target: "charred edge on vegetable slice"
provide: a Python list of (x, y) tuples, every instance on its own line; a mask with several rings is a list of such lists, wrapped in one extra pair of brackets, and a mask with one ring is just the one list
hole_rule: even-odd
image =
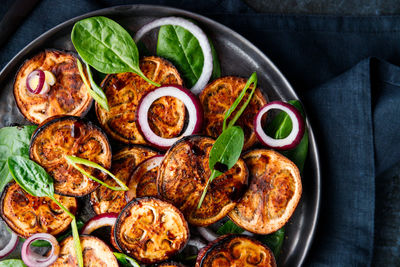
[[(225, 266), (231, 266), (233, 260), (236, 265), (234, 266), (248, 266), (245, 264), (250, 264), (255, 266), (276, 267), (276, 261), (272, 251), (266, 246), (260, 242), (248, 236), (236, 234), (229, 234), (220, 237), (210, 243), (200, 251), (197, 257), (196, 263), (195, 267), (203, 267), (214, 266), (212, 265), (208, 265), (207, 261), (209, 258), (213, 260), (215, 259), (224, 257), (229, 265), (222, 265)], [(232, 247), (235, 245), (240, 245), (240, 242), (247, 242), (247, 243), (257, 247), (269, 256), (269, 261), (265, 262), (264, 258), (260, 256), (259, 262), (250, 263), (246, 261), (253, 259), (254, 255), (249, 256), (245, 257), (246, 263), (240, 262), (241, 257), (236, 255), (234, 257), (232, 254)], [(247, 252), (242, 249), (237, 252), (243, 253)], [(227, 253), (231, 257), (230, 261), (226, 257)], [(226, 247), (233, 241), (235, 241), (230, 247)], [(250, 252), (254, 253), (253, 248)]]
[[(104, 130), (114, 139), (127, 144), (146, 144), (146, 141), (138, 129), (136, 122), (136, 110), (140, 100), (143, 95), (156, 88), (142, 79), (139, 75), (132, 73), (108, 74), (100, 85), (107, 96), (111, 112), (107, 112), (96, 103), (96, 112), (98, 120)], [(178, 136), (181, 132), (185, 123), (185, 105), (179, 100), (169, 97), (162, 97), (153, 103), (149, 112), (149, 123), (152, 130), (158, 135), (165, 138), (170, 138)], [(182, 79), (174, 66), (169, 62), (163, 58), (151, 56), (140, 59), (140, 66), (144, 74), (150, 79), (163, 85), (173, 84), (182, 85)]]
[[(119, 215), (114, 230), (114, 240), (115, 240), (119, 250), (143, 263), (148, 264), (154, 263), (166, 260), (182, 251), (190, 238), (190, 233), (188, 225), (183, 215), (176, 207), (169, 203), (153, 197), (144, 197), (140, 198), (137, 198), (128, 203)], [(140, 229), (135, 225), (129, 229), (134, 229), (135, 233), (141, 236), (137, 239), (131, 240), (133, 244), (129, 248), (122, 240), (121, 234), (127, 239), (126, 234), (121, 232), (121, 228), (125, 222), (131, 215), (131, 208), (134, 206), (141, 208), (145, 205), (150, 205), (145, 203), (152, 203), (151, 215), (152, 221), (145, 223), (146, 226), (155, 228), (145, 231)], [(147, 252), (147, 245), (149, 242), (154, 243), (153, 238), (164, 238), (158, 246), (162, 245), (163, 241), (167, 241), (169, 249), (164, 249), (157, 247), (158, 251), (162, 250), (162, 253), (151, 258), (139, 254)], [(167, 209), (175, 215), (172, 225), (179, 228), (175, 234), (170, 227), (166, 227), (161, 218)], [(144, 220), (149, 218), (143, 218), (143, 213), (137, 216), (137, 220)], [(154, 209), (159, 209), (157, 214), (154, 214)], [(177, 222), (177, 217), (180, 221), (178, 226)], [(176, 243), (176, 248), (171, 247)], [(160, 216), (160, 210), (164, 213)], [(150, 236), (147, 236), (149, 233), (154, 235)], [(156, 217), (158, 219), (154, 221)], [(143, 231), (141, 233), (137, 231)], [(178, 237), (181, 240), (177, 240)]]
[[(21, 88), (25, 88), (25, 77), (19, 77), (22, 71), (26, 69), (33, 60), (40, 60), (40, 58), (49, 54), (55, 54), (57, 58), (61, 56), (72, 57), (71, 63), (75, 64), (78, 54), (72, 51), (52, 49), (46, 49), (38, 53), (23, 62), (16, 73), (13, 84), (13, 94), (16, 105), (23, 116), (32, 123), (39, 124), (43, 122), (43, 120), (57, 115), (64, 115), (85, 116), (89, 111), (92, 105), (93, 100), (80, 77), (78, 70), (76, 66), (76, 78), (68, 79), (68, 81), (63, 81), (63, 83), (70, 82), (76, 82), (81, 84), (78, 92), (82, 93), (87, 99), (81, 106), (81, 108), (74, 112), (59, 112), (48, 114), (42, 119), (38, 119), (28, 113), (26, 109), (31, 103), (25, 103), (18, 91), (17, 84), (20, 84)], [(76, 100), (71, 93), (70, 86), (65, 86), (61, 85), (57, 78), (56, 74), (56, 83), (52, 87), (52, 91), (56, 87), (63, 87), (60, 89), (67, 89), (69, 94), (65, 94), (60, 96), (57, 95), (53, 96), (55, 93), (49, 93), (51, 99), (59, 104), (57, 106), (52, 108), (62, 109), (64, 104), (65, 108), (70, 104), (75, 104)], [(36, 96), (32, 94), (27, 96), (37, 99), (34, 102), (36, 105), (38, 101), (47, 108), (43, 113), (43, 107), (39, 113), (45, 114), (50, 107), (49, 104), (49, 96), (45, 95)], [(65, 62), (61, 62), (55, 67), (58, 74), (63, 73), (57, 67)], [(59, 99), (65, 101), (65, 103), (58, 103)], [(75, 84), (72, 88), (77, 88)], [(51, 72), (51, 69), (45, 69)], [(28, 72), (25, 76), (29, 76)], [(24, 79), (21, 81), (18, 79)]]
[[(62, 234), (63, 232), (67, 230), (72, 220), (57, 204), (47, 197), (39, 197), (31, 196), (27, 193), (15, 182), (11, 182), (6, 185), (1, 195), (0, 204), (0, 214), (2, 218), (15, 233), (24, 238), (27, 238), (36, 233), (48, 233), (54, 235)], [(69, 201), (67, 207), (73, 215), (76, 213), (78, 204), (76, 198), (61, 196), (59, 200), (62, 204), (66, 205), (65, 201)], [(31, 220), (32, 226), (28, 229), (20, 228), (23, 226), (17, 224), (23, 223), (22, 219), (26, 218), (23, 214), (32, 216)], [(12, 207), (13, 203), (18, 206), (19, 212)], [(59, 226), (51, 224), (59, 222)], [(11, 199), (14, 196), (19, 199)], [(10, 205), (8, 210), (6, 204)], [(43, 229), (43, 232), (38, 230)], [(37, 229), (33, 231), (30, 229)], [(7, 198), (7, 203), (5, 203)]]
[[(40, 125), (31, 138), (30, 150), (30, 158), (46, 169), (46, 170), (54, 179), (54, 188), (56, 193), (62, 195), (78, 197), (84, 196), (94, 191), (99, 185), (98, 183), (85, 176), (68, 164), (62, 156), (75, 154), (73, 155), (80, 157), (87, 158), (87, 156), (81, 156), (88, 150), (81, 147), (92, 140), (100, 144), (99, 156), (101, 154), (103, 158), (102, 162), (91, 160), (107, 169), (111, 168), (111, 157), (112, 153), (110, 144), (108, 138), (101, 128), (88, 120), (89, 119), (73, 116), (54, 116), (56, 117), (50, 118)], [(79, 141), (88, 141), (84, 144), (80, 144), (80, 146), (74, 147), (74, 153), (71, 153), (71, 148), (66, 148), (52, 156), (59, 156), (55, 163), (50, 161), (46, 164), (42, 162), (44, 157), (38, 158), (38, 153), (36, 146), (44, 146), (44, 141), (39, 139), (45, 134), (48, 129), (55, 131), (64, 130), (68, 132), (69, 136), (62, 139), (63, 145), (70, 137), (74, 142)], [(104, 180), (106, 175), (100, 171), (87, 167), (87, 171), (98, 178)], [(88, 186), (79, 190), (72, 188), (73, 185), (80, 185), (75, 183), (71, 178), (78, 179), (79, 183), (86, 182)], [(55, 135), (42, 137), (48, 139), (49, 146), (60, 146), (60, 144), (54, 144), (55, 140)], [(55, 124), (61, 124), (62, 128), (51, 129)], [(65, 178), (65, 171), (69, 171), (70, 175)], [(73, 125), (68, 129), (68, 123)], [(50, 150), (55, 153), (54, 147)], [(68, 186), (60, 187), (67, 184)], [(65, 168), (59, 170), (57, 168)], [(66, 125), (62, 125), (64, 122)]]

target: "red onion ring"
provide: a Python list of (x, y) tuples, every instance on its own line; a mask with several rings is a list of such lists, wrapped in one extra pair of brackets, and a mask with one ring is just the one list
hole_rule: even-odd
[(209, 242), (211, 242), (218, 238), (219, 236), (208, 228), (204, 227), (197, 227), (197, 229), (200, 234), (203, 238)]
[[(202, 107), (198, 99), (194, 96), (192, 92), (182, 87), (175, 85), (169, 85), (167, 86), (163, 86), (155, 89), (146, 94), (141, 100), (137, 108), (137, 121), (138, 127), (146, 140), (155, 146), (161, 149), (167, 149), (179, 139), (182, 137), (194, 134), (201, 130), (203, 115)], [(150, 127), (148, 120), (148, 112), (153, 102), (164, 96), (169, 96), (174, 97), (182, 101), (185, 105), (188, 111), (189, 119), (185, 132), (180, 137), (172, 138), (163, 138), (155, 134)]]
[(149, 158), (144, 161), (137, 166), (135, 170), (130, 177), (128, 182), (127, 183), (128, 188), (129, 186), (129, 190), (125, 192), (125, 198), (127, 202), (129, 202), (134, 198), (136, 198), (136, 188), (132, 188), (128, 185), (130, 185), (130, 181), (132, 177), (136, 176), (138, 172), (142, 172), (145, 171), (147, 172), (160, 165), (164, 157), (164, 155), (156, 155), (154, 156)]
[[(21, 253), (22, 259), (27, 266), (32, 267), (45, 267), (50, 265), (55, 262), (59, 255), (60, 251), (60, 247), (58, 242), (56, 238), (50, 234), (44, 233), (37, 233), (28, 238), (22, 245)], [(30, 245), (37, 240), (44, 240), (50, 243), (52, 247), (48, 257), (44, 257), (32, 251)]]
[[(299, 144), (304, 134), (305, 129), (304, 125), (304, 121), (300, 113), (293, 105), (280, 101), (273, 101), (261, 108), (257, 114), (254, 120), (254, 127), (256, 135), (260, 142), (269, 147), (280, 150), (285, 150), (293, 148)], [(281, 139), (275, 139), (267, 135), (264, 131), (261, 123), (262, 117), (265, 113), (272, 109), (278, 109), (283, 111), (287, 113), (290, 118), (292, 122), (292, 130), (290, 134), (285, 138)]]
[(10, 230), (10, 232), (9, 230), (11, 236), (10, 239), (7, 244), (4, 248), (0, 250), (0, 259), (5, 257), (9, 255), (17, 246), (19, 242), (19, 237), (14, 232)]
[[(26, 79), (26, 85), (28, 89), (28, 91), (34, 94), (40, 94), (45, 84), (45, 75), (44, 71), (38, 69), (31, 72)], [(37, 75), (38, 77), (38, 84), (36, 88), (31, 88), (30, 83), (31, 80), (36, 77)]]
[(94, 231), (102, 227), (108, 226), (112, 227), (115, 223), (118, 216), (118, 214), (116, 213), (103, 213), (92, 218), (85, 224), (81, 231), (82, 234), (86, 234), (88, 235), (92, 233)]
[(153, 21), (145, 25), (138, 31), (134, 37), (135, 42), (138, 42), (147, 32), (164, 25), (170, 25), (179, 26), (189, 31), (198, 41), (203, 53), (204, 60), (202, 72), (199, 78), (196, 83), (191, 89), (194, 94), (198, 94), (204, 89), (208, 82), (212, 74), (213, 67), (211, 47), (209, 43), (208, 39), (205, 33), (196, 25), (190, 21), (182, 18), (176, 17), (165, 17)]

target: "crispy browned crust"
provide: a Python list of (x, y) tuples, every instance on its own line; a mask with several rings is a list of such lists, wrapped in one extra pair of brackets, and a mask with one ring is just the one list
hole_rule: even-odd
[[(80, 76), (76, 63), (77, 58), (75, 54), (71, 52), (61, 51), (52, 49), (43, 51), (36, 55), (32, 58), (24, 62), (17, 74), (14, 83), (14, 95), (17, 106), (26, 119), (36, 124), (40, 124), (47, 118), (57, 115), (68, 115), (83, 116), (89, 109), (92, 102), (92, 98), (89, 93)], [(29, 74), (36, 69), (51, 71), (56, 76), (56, 83), (52, 86), (47, 94), (43, 95), (30, 93), (26, 86), (26, 79)]]
[(212, 138), (199, 136), (192, 136), (182, 139), (173, 145), (167, 152), (159, 169), (157, 180), (157, 184), (159, 195), (165, 200), (172, 203), (182, 211), (189, 223), (198, 226), (207, 226), (219, 220), (229, 213), (234, 207), (244, 191), (247, 184), (248, 173), (247, 168), (243, 160), (239, 159), (237, 163), (231, 169), (215, 179), (210, 185), (201, 207), (197, 209), (198, 202), (209, 178), (211, 173), (208, 160), (210, 151), (215, 141)]
[(143, 263), (148, 264), (163, 261), (180, 252), (188, 242), (190, 233), (187, 223), (183, 215), (177, 208), (170, 204), (159, 199), (151, 197), (145, 197), (135, 199), (129, 203), (120, 214), (115, 225), (114, 233), (117, 244), (122, 251)]
[[(87, 120), (82, 118), (71, 116), (62, 116), (49, 120), (44, 124), (40, 125), (32, 137), (30, 147), (30, 158), (45, 168), (48, 173), (54, 178), (54, 184), (55, 192), (59, 194), (71, 196), (83, 196), (92, 192), (98, 187), (98, 183), (83, 175), (77, 170), (73, 166), (69, 165), (64, 157), (66, 155), (73, 155), (78, 157), (87, 159), (100, 165), (107, 169), (111, 167), (111, 147), (106, 136), (102, 130)], [(105, 180), (105, 174), (95, 169), (89, 167), (80, 166), (90, 174), (102, 180)]]
[(248, 189), (242, 199), (229, 214), (229, 217), (239, 226), (251, 232), (259, 234), (268, 234), (276, 231), (282, 227), (289, 219), (293, 213), (300, 199), (302, 191), (301, 177), (298, 169), (296, 165), (284, 156), (272, 150), (262, 149), (257, 149), (244, 154), (243, 158), (249, 168), (250, 178), (250, 184)]
[[(107, 97), (110, 108), (109, 112), (103, 109), (96, 103), (96, 113), (99, 121), (103, 129), (113, 138), (127, 144), (146, 144), (145, 139), (139, 131), (136, 122), (136, 110), (140, 100), (146, 93), (156, 88), (136, 74), (132, 73), (109, 74), (102, 83), (102, 87)], [(185, 117), (185, 105), (179, 100), (172, 97), (162, 97), (153, 103), (149, 112), (149, 122), (150, 126), (155, 133), (165, 138), (171, 138), (179, 135), (184, 125)], [(150, 79), (162, 85), (175, 84), (182, 85), (182, 80), (176, 68), (169, 62), (161, 58), (152, 56), (143, 58), (140, 62), (140, 67), (143, 73)]]
[[(54, 235), (61, 233), (68, 228), (72, 220), (73, 219), (48, 197), (34, 197), (24, 191), (19, 185), (14, 182), (10, 183), (4, 188), (1, 199), (1, 216), (7, 224), (15, 233), (24, 238), (27, 238), (36, 233), (48, 233)], [(54, 195), (57, 200), (73, 214), (75, 214), (77, 210), (77, 202), (75, 198), (56, 195)]]
[[(113, 267), (118, 267), (118, 263), (116, 258), (113, 254), (111, 250), (103, 241), (98, 238), (93, 236), (81, 235), (80, 240), (82, 248), (83, 260), (84, 266)], [(50, 266), (55, 267), (72, 267), (78, 266), (74, 244), (74, 241), (72, 235), (63, 241), (60, 245), (61, 247), (60, 254), (56, 261)]]
[[(133, 171), (141, 162), (157, 154), (157, 152), (153, 149), (138, 145), (134, 145), (123, 149), (113, 156), (112, 161), (111, 172), (126, 184)], [(127, 203), (124, 191), (114, 191), (103, 186), (99, 186), (91, 195), (90, 199), (93, 209), (97, 214), (113, 212), (120, 213)], [(112, 178), (108, 177), (105, 181), (107, 184), (117, 186), (117, 183)]]
[(276, 263), (275, 258), (271, 250), (266, 246), (254, 239), (243, 235), (225, 235), (215, 240), (200, 251), (197, 258), (195, 267), (200, 267), (217, 266), (221, 267), (242, 266), (276, 267)]
[[(225, 113), (233, 103), (240, 93), (246, 84), (247, 80), (243, 78), (231, 76), (227, 76), (215, 80), (207, 86), (201, 93), (199, 97), (204, 111), (204, 116), (205, 134), (217, 138), (221, 133)], [(257, 88), (248, 106), (235, 124), (238, 125), (244, 130), (245, 137), (244, 150), (248, 149), (257, 142), (257, 138), (254, 132), (253, 121), (256, 114), (267, 102), (259, 89)], [(243, 99), (241, 103), (244, 103), (248, 97), (248, 93)], [(232, 119), (236, 112), (231, 115)]]
[(159, 267), (185, 267), (185, 265), (175, 262), (168, 261), (170, 262), (165, 262), (158, 265), (156, 266)]

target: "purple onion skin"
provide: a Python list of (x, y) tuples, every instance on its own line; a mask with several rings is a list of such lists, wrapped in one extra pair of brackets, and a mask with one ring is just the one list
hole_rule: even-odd
[(87, 229), (91, 222), (98, 220), (100, 220), (104, 218), (115, 218), (115, 220), (118, 216), (118, 213), (102, 213), (104, 214), (100, 214), (93, 217), (88, 221), (86, 223), (81, 230), (81, 234), (91, 234), (89, 233), (85, 233), (86, 228)]
[[(260, 109), (256, 116), (254, 117), (253, 126), (254, 127), (257, 138), (262, 144), (268, 147), (278, 150), (289, 150), (295, 148), (300, 142), (304, 134), (305, 130), (305, 123), (303, 118), (299, 111), (292, 105), (281, 101), (272, 101)], [(266, 143), (259, 134), (257, 130), (257, 119), (260, 114), (265, 107), (272, 104), (277, 104), (285, 107), (289, 109), (295, 114), (296, 118), (299, 122), (299, 131), (294, 141), (290, 144), (278, 147), (272, 146), (271, 145)]]

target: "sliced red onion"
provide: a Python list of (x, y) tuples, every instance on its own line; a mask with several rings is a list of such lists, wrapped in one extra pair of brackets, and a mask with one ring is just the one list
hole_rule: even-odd
[(136, 34), (134, 38), (135, 42), (138, 42), (147, 32), (164, 25), (170, 25), (179, 26), (189, 31), (198, 41), (203, 53), (204, 60), (202, 72), (199, 78), (196, 83), (191, 89), (194, 94), (198, 94), (204, 89), (208, 82), (212, 74), (213, 67), (212, 56), (211, 48), (207, 37), (205, 33), (196, 25), (190, 21), (182, 18), (176, 17), (165, 17), (153, 21), (143, 26)]
[[(130, 177), (130, 179), (131, 179), (140, 173), (142, 173), (147, 172), (160, 165), (164, 157), (164, 155), (156, 155), (144, 161), (137, 166), (135, 170)], [(127, 184), (129, 188), (129, 190), (125, 192), (125, 198), (127, 202), (130, 202), (134, 197), (135, 199), (137, 195), (136, 192), (136, 187), (131, 189), (130, 184), (130, 180)]]
[(0, 259), (5, 257), (9, 255), (17, 246), (19, 242), (19, 238), (14, 232), (10, 230), (10, 239), (7, 244), (4, 248), (0, 250)]
[[(261, 108), (257, 114), (254, 121), (254, 126), (255, 132), (259, 140), (265, 145), (272, 148), (282, 150), (292, 149), (299, 144), (303, 136), (305, 128), (304, 125), (304, 121), (300, 113), (293, 105), (280, 101), (273, 101)], [(292, 122), (292, 130), (290, 134), (285, 138), (281, 139), (275, 139), (267, 135), (264, 131), (262, 127), (262, 117), (265, 113), (272, 109), (278, 109), (283, 111), (287, 113), (290, 118)]]
[[(194, 134), (201, 130), (203, 115), (202, 107), (197, 97), (188, 90), (182, 87), (175, 85), (169, 85), (167, 86), (163, 86), (155, 89), (146, 94), (141, 100), (137, 109), (137, 121), (139, 129), (148, 142), (161, 149), (167, 149), (179, 139), (182, 137)], [(185, 105), (188, 111), (189, 119), (186, 129), (180, 137), (172, 138), (163, 138), (155, 134), (150, 127), (148, 120), (148, 112), (153, 102), (164, 96), (169, 96), (174, 97), (182, 101)]]
[(214, 241), (215, 239), (219, 237), (219, 235), (218, 235), (208, 228), (204, 227), (197, 227), (197, 229), (203, 238), (210, 242)]
[(199, 250), (206, 246), (207, 244), (203, 242), (200, 238), (190, 238), (188, 242), (188, 245), (191, 246), (195, 247)]
[[(34, 70), (36, 71), (32, 71), (28, 76), (26, 80), (26, 84), (28, 91), (34, 94), (40, 94), (45, 84), (48, 84), (46, 83), (45, 82), (45, 75), (44, 71), (40, 70)], [(37, 88), (32, 88), (30, 82), (36, 78), (38, 79), (38, 83), (36, 87)]]
[(103, 213), (92, 218), (85, 224), (81, 231), (82, 234), (90, 234), (94, 231), (102, 227), (110, 226), (112, 227), (115, 223), (118, 216), (118, 214), (116, 213)]
[[(27, 266), (32, 267), (45, 267), (50, 265), (55, 262), (59, 255), (60, 251), (60, 247), (58, 242), (56, 238), (50, 234), (44, 233), (39, 233), (33, 235), (26, 240), (22, 246), (21, 253), (22, 259)], [(34, 252), (30, 247), (32, 243), (37, 240), (43, 240), (49, 242), (51, 245), (51, 250), (49, 256), (45, 257)]]

